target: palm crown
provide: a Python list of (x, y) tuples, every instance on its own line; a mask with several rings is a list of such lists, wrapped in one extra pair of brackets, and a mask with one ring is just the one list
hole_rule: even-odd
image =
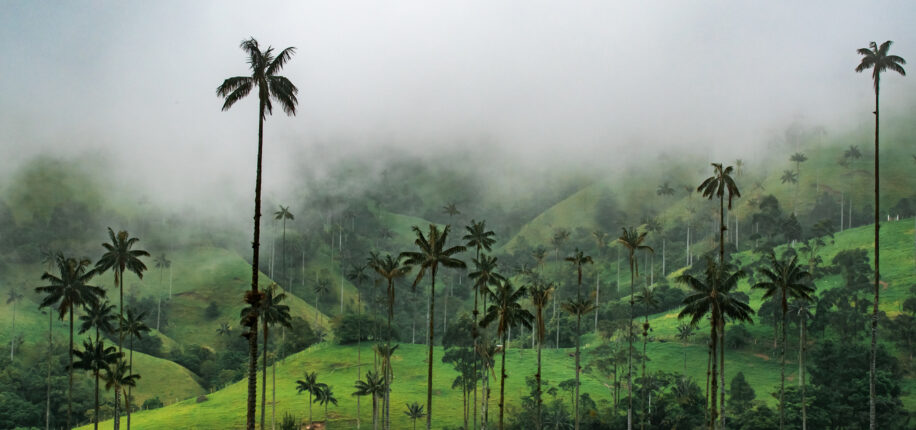
[(904, 76), (906, 75), (905, 69), (901, 66), (907, 64), (903, 58), (896, 55), (888, 55), (889, 49), (893, 42), (888, 40), (879, 46), (873, 41), (869, 43), (869, 48), (861, 48), (856, 51), (863, 56), (860, 63), (855, 69), (856, 72), (862, 72), (869, 69), (873, 70), (872, 76), (875, 90), (879, 90), (880, 74), (889, 69), (895, 71)]
[(226, 111), (238, 101), (245, 97), (257, 86), (258, 96), (262, 107), (261, 112), (261, 120), (265, 119), (267, 114), (272, 114), (272, 99), (278, 101), (285, 114), (294, 115), (296, 110), (298, 90), (294, 84), (286, 78), (277, 74), (289, 60), (295, 52), (295, 47), (288, 47), (275, 56), (272, 46), (262, 51), (258, 43), (253, 37), (241, 42), (240, 47), (250, 56), (248, 61), (252, 76), (239, 76), (226, 79), (217, 89), (217, 95), (225, 99), (222, 110)]
[(89, 259), (80, 259), (66, 258), (61, 254), (57, 254), (56, 261), (60, 275), (59, 277), (46, 272), (42, 275), (41, 279), (50, 282), (47, 286), (36, 287), (36, 291), (45, 295), (41, 303), (40, 308), (51, 306), (56, 304), (60, 320), (69, 311), (81, 306), (97, 302), (99, 297), (104, 297), (105, 291), (99, 287), (87, 285), (97, 272), (88, 268), (90, 264)]

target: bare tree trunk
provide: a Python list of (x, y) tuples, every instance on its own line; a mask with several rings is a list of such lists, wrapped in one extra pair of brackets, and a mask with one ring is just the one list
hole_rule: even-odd
[(48, 362), (47, 385), (46, 410), (46, 430), (50, 430), (50, 410), (51, 384), (52, 350), (52, 313), (50, 309), (48, 309), (49, 321), (49, 333), (48, 338), (49, 342), (48, 347)]
[(434, 305), (435, 283), (437, 268), (434, 264), (432, 270), (429, 309), (429, 313), (428, 350), (428, 375), (427, 398), (427, 430), (431, 430), (432, 418), (432, 400), (433, 356), (434, 334), (434, 323), (433, 325)]
[(875, 152), (874, 156), (875, 170), (875, 201), (874, 214), (875, 222), (874, 233), (875, 239), (874, 252), (875, 268), (874, 291), (874, 302), (871, 326), (871, 355), (869, 385), (869, 426), (870, 430), (876, 430), (876, 389), (875, 385), (876, 373), (876, 352), (877, 332), (879, 305), (879, 284), (880, 280), (879, 259), (879, 230), (880, 226), (879, 211), (879, 135), (879, 89), (878, 82), (876, 79), (875, 84)]
[[(253, 253), (252, 262), (252, 274), (249, 305), (256, 309), (260, 301), (260, 294), (258, 286), (260, 219), (262, 167), (263, 145), (263, 123), (265, 108), (265, 102), (261, 100), (259, 108), (259, 120), (257, 166), (255, 194), (254, 223), (254, 234), (252, 244)], [(250, 316), (248, 333), (249, 349), (248, 383), (247, 392), (247, 405), (246, 430), (255, 430), (255, 417), (257, 406), (257, 362), (258, 358), (257, 351), (258, 347), (257, 342), (258, 316), (255, 314)]]

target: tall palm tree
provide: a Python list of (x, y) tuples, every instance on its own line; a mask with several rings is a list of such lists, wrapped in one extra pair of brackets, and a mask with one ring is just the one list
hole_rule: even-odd
[(536, 430), (542, 430), (542, 417), (541, 413), (542, 405), (542, 395), (541, 352), (546, 332), (545, 320), (543, 311), (549, 302), (553, 289), (553, 284), (536, 283), (530, 291), (533, 306), (535, 310), (534, 317), (534, 328), (533, 332), (537, 342), (537, 370), (535, 377), (537, 382), (536, 399)]
[[(352, 264), (350, 269), (345, 275), (346, 278), (357, 287), (357, 359), (357, 379), (361, 379), (361, 329), (359, 317), (361, 313), (361, 284), (369, 279), (369, 278), (365, 271), (369, 264), (361, 266), (353, 265)], [(360, 404), (360, 398), (357, 396), (357, 428), (359, 428)]]
[(521, 306), (520, 300), (528, 293), (525, 286), (515, 289), (507, 279), (497, 288), (491, 292), (492, 304), (487, 308), (484, 316), (480, 323), (481, 327), (486, 327), (493, 322), (497, 323), (497, 335), (501, 338), (503, 347), (501, 371), (501, 381), (499, 406), (500, 410), (499, 429), (502, 430), (504, 425), (504, 395), (506, 372), (506, 354), (507, 334), (512, 326), (521, 326), (530, 329), (534, 316), (526, 309)]
[(810, 301), (802, 300), (796, 300), (789, 304), (789, 310), (797, 315), (799, 323), (799, 382), (801, 389), (802, 428), (802, 430), (807, 430), (806, 399), (805, 363), (806, 355), (806, 347), (807, 343), (806, 336), (806, 331), (807, 321), (814, 316), (811, 313)]
[(656, 194), (659, 196), (670, 196), (674, 195), (675, 191), (669, 184), (667, 181), (662, 184), (658, 186), (656, 190)]
[(787, 323), (788, 301), (789, 297), (794, 299), (811, 300), (811, 294), (815, 290), (806, 282), (810, 277), (810, 273), (806, 271), (802, 265), (798, 264), (797, 256), (785, 257), (779, 261), (772, 251), (768, 257), (768, 267), (758, 268), (764, 280), (755, 284), (753, 288), (764, 290), (763, 300), (778, 297), (781, 314), (782, 333), (781, 366), (781, 380), (779, 398), (779, 415), (780, 429), (784, 428), (785, 415), (784, 404), (785, 374), (786, 331)]
[(462, 238), (465, 242), (466, 247), (476, 249), (475, 258), (479, 258), (481, 250), (491, 251), (491, 247), (496, 243), (495, 232), (488, 230), (487, 229), (485, 220), (478, 222), (474, 219), (472, 219), (470, 224), (464, 227), (467, 233)]
[(443, 211), (451, 217), (452, 216), (458, 215), (461, 213), (457, 208), (456, 204), (452, 202), (448, 202), (444, 207), (443, 205)]
[(706, 395), (711, 397), (709, 404), (709, 418), (708, 425), (710, 429), (714, 428), (718, 417), (717, 396), (718, 388), (716, 352), (719, 346), (719, 331), (724, 329), (725, 316), (735, 321), (749, 321), (753, 310), (745, 303), (732, 296), (732, 292), (737, 288), (737, 282), (747, 274), (741, 270), (735, 271), (732, 266), (707, 259), (704, 273), (702, 278), (698, 278), (688, 273), (678, 277), (677, 281), (686, 285), (693, 292), (683, 299), (684, 306), (677, 318), (691, 317), (690, 325), (695, 327), (704, 316), (710, 315), (710, 352), (711, 368), (709, 376), (712, 386)]
[[(473, 286), (475, 294), (475, 300), (471, 333), (474, 340), (474, 347), (475, 351), (479, 351), (479, 339), (480, 335), (478, 325), (479, 321), (478, 302), (478, 295), (484, 298), (483, 308), (487, 308), (487, 300), (490, 295), (490, 287), (497, 287), (506, 279), (497, 272), (498, 258), (485, 255), (474, 259), (475, 271), (469, 274), (469, 278), (473, 280)], [(489, 398), (489, 373), (485, 367), (483, 374), (483, 386), (482, 421), (481, 428), (486, 429), (487, 425)], [(477, 398), (475, 380), (474, 401), (474, 410), (475, 424), (477, 417), (476, 408)], [(480, 356), (478, 353), (475, 357), (475, 372), (479, 372)]]
[[(412, 267), (402, 265), (400, 256), (396, 258), (387, 253), (383, 258), (373, 254), (369, 258), (368, 266), (387, 281), (387, 303), (388, 307), (387, 322), (387, 336), (388, 348), (391, 349), (391, 321), (393, 317), (393, 311), (395, 300), (395, 294), (394, 283), (396, 279), (406, 276), (410, 271)], [(386, 424), (390, 425), (390, 385), (393, 380), (392, 370), (389, 362), (386, 376), (387, 386), (384, 399), (385, 417)]]
[(315, 394), (315, 399), (312, 401), (324, 406), (325, 418), (326, 423), (328, 419), (327, 407), (328, 409), (328, 404), (332, 404), (337, 405), (338, 401), (334, 395), (331, 387), (326, 384), (322, 384)]
[(73, 364), (74, 368), (85, 370), (89, 371), (94, 377), (95, 381), (95, 393), (93, 419), (94, 429), (98, 429), (99, 416), (98, 412), (99, 408), (99, 381), (102, 371), (108, 368), (109, 365), (115, 363), (121, 358), (121, 354), (117, 352), (115, 346), (105, 347), (103, 341), (98, 339), (94, 341), (91, 339), (84, 340), (83, 351), (76, 350), (72, 353), (77, 356), (77, 361)]
[[(635, 300), (645, 306), (644, 322), (642, 326), (643, 347), (642, 376), (644, 381), (646, 377), (646, 364), (648, 360), (647, 351), (647, 341), (650, 325), (648, 321), (648, 317), (651, 309), (655, 308), (658, 304), (658, 300), (655, 294), (655, 289), (650, 286), (645, 286), (640, 293), (637, 294)], [(647, 409), (648, 403), (648, 398), (644, 403), (643, 418), (641, 424), (641, 428), (645, 428), (645, 420), (648, 415)], [(647, 397), (649, 393), (647, 389), (646, 393)]]
[(272, 325), (280, 325), (284, 327), (291, 328), (291, 318), (288, 306), (281, 304), (286, 298), (285, 293), (278, 292), (276, 284), (273, 284), (264, 290), (264, 295), (260, 302), (260, 309), (254, 311), (245, 307), (241, 312), (242, 318), (256, 311), (261, 321), (263, 333), (262, 360), (262, 388), (261, 392), (262, 396), (261, 411), (261, 428), (265, 428), (266, 394), (267, 355), (269, 336), (269, 327)]
[[(286, 271), (286, 246), (285, 242), (286, 224), (286, 220), (294, 220), (294, 216), (289, 210), (289, 206), (285, 207), (279, 204), (279, 210), (274, 213), (274, 220), (281, 220), (282, 224), (283, 233), (282, 234), (282, 246), (283, 255), (282, 266), (284, 271)], [(289, 278), (288, 280), (290, 288), (292, 287), (292, 282)]]
[(119, 318), (113, 314), (114, 306), (107, 301), (101, 302), (98, 301), (84, 306), (85, 314), (79, 317), (80, 325), (78, 333), (82, 334), (90, 330), (94, 329), (96, 342), (100, 340), (100, 333), (111, 334), (115, 332), (115, 322)]
[(424, 407), (416, 402), (411, 403), (413, 404), (408, 404), (405, 413), (413, 422), (413, 430), (416, 430), (416, 420), (422, 418), (426, 415), (424, 412)]
[(628, 394), (627, 429), (632, 430), (632, 351), (633, 347), (632, 343), (634, 334), (632, 329), (634, 317), (635, 293), (635, 281), (638, 276), (638, 260), (636, 257), (636, 251), (643, 251), (654, 252), (652, 248), (644, 244), (647, 234), (646, 232), (639, 232), (634, 228), (622, 228), (622, 234), (617, 240), (618, 243), (627, 249), (628, 253), (631, 278), (630, 288), (631, 292), (629, 301), (630, 309), (627, 338), (628, 340), (628, 357), (627, 388)]
[(105, 386), (106, 390), (114, 390), (116, 394), (115, 396), (114, 429), (118, 430), (120, 426), (119, 414), (120, 400), (119, 392), (125, 395), (125, 408), (130, 411), (130, 399), (127, 395), (126, 388), (135, 386), (137, 381), (142, 377), (138, 374), (131, 373), (128, 364), (121, 358), (115, 363), (111, 364), (106, 368), (105, 381)]
[(165, 253), (164, 253), (159, 256), (154, 258), (154, 263), (156, 268), (160, 270), (160, 289), (163, 282), (163, 276), (165, 268), (170, 270), (169, 300), (172, 295), (171, 282), (171, 261), (167, 257)]
[(45, 296), (39, 306), (40, 309), (45, 307), (56, 306), (61, 321), (69, 312), (69, 333), (70, 331), (68, 354), (69, 383), (68, 394), (67, 428), (71, 428), (72, 407), (73, 365), (73, 340), (74, 312), (76, 308), (97, 302), (100, 298), (105, 296), (105, 291), (99, 287), (87, 285), (97, 272), (89, 268), (91, 262), (84, 258), (79, 260), (65, 257), (59, 253), (55, 259), (59, 276), (45, 272), (40, 279), (47, 281), (49, 285), (37, 287), (36, 291)]
[(727, 228), (724, 222), (724, 197), (727, 192), (728, 196), (728, 209), (732, 210), (732, 203), (734, 198), (740, 198), (740, 192), (731, 175), (734, 169), (731, 165), (724, 168), (722, 163), (710, 163), (714, 168), (714, 174), (702, 182), (697, 189), (705, 198), (712, 199), (717, 196), (720, 201), (720, 244), (720, 253), (719, 258), (720, 262), (724, 262), (724, 234)]
[(568, 301), (562, 305), (563, 309), (572, 315), (576, 316), (577, 321), (576, 332), (575, 372), (575, 399), (574, 397), (575, 424), (574, 428), (578, 430), (579, 426), (579, 384), (581, 370), (580, 363), (580, 348), (581, 326), (581, 317), (595, 310), (595, 307), (591, 300), (579, 297), (575, 300)]
[(327, 278), (321, 277), (316, 283), (314, 287), (315, 297), (315, 324), (317, 325), (318, 321), (318, 317), (320, 313), (319, 306), (320, 308), (320, 297), (328, 293), (330, 289), (330, 282)]
[(385, 416), (382, 423), (383, 426), (386, 430), (390, 428), (390, 420), (388, 416), (388, 403), (390, 396), (390, 387), (393, 380), (393, 369), (391, 365), (392, 357), (394, 353), (399, 347), (399, 345), (390, 346), (390, 338), (388, 344), (377, 343), (373, 348), (376, 354), (380, 357), (382, 366), (385, 372), (384, 379), (385, 389), (383, 395), (383, 399), (384, 403), (383, 407)]
[[(108, 231), (110, 242), (102, 244), (106, 251), (95, 265), (95, 271), (101, 274), (110, 270), (114, 273), (114, 280), (119, 289), (119, 309), (120, 317), (123, 318), (124, 309), (123, 302), (123, 280), (125, 271), (133, 272), (138, 278), (143, 279), (143, 272), (147, 270), (146, 264), (139, 258), (151, 256), (146, 250), (131, 249), (139, 242), (139, 238), (129, 236), (129, 232), (122, 230), (115, 234), (109, 226)], [(122, 352), (123, 331), (119, 330), (119, 352)]]
[[(258, 143), (256, 172), (252, 269), (251, 288), (244, 301), (254, 309), (258, 309), (261, 296), (258, 288), (261, 187), (263, 147), (263, 125), (267, 115), (272, 113), (272, 100), (277, 101), (285, 113), (291, 116), (296, 112), (298, 88), (286, 78), (278, 74), (295, 52), (295, 48), (289, 47), (275, 55), (272, 47), (262, 50), (254, 37), (241, 42), (240, 47), (249, 56), (248, 61), (251, 72), (251, 76), (237, 76), (226, 79), (216, 90), (218, 96), (224, 98), (223, 111), (227, 110), (257, 87), (259, 107), (258, 112)], [(254, 430), (256, 408), (257, 336), (257, 314), (252, 314), (246, 324), (253, 329), (248, 337), (249, 344), (248, 389), (246, 429)]]
[[(145, 324), (144, 320), (146, 316), (146, 312), (136, 312), (133, 308), (128, 307), (126, 312), (127, 316), (121, 319), (121, 331), (129, 337), (129, 372), (132, 376), (133, 372), (132, 364), (133, 342), (134, 338), (140, 339), (144, 333), (150, 332), (150, 328)], [(131, 417), (131, 412), (128, 408), (127, 413), (127, 428), (130, 429)], [(128, 385), (127, 391), (129, 397), (132, 391), (132, 385)]]
[(440, 231), (437, 226), (430, 224), (427, 236), (418, 227), (413, 225), (412, 230), (416, 236), (415, 244), (419, 248), (419, 252), (401, 252), (400, 257), (406, 259), (404, 264), (419, 266), (420, 268), (413, 284), (415, 288), (423, 278), (429, 269), (431, 276), (431, 281), (429, 307), (428, 351), (427, 416), (427, 430), (431, 430), (433, 358), (434, 330), (435, 281), (439, 265), (449, 268), (463, 269), (467, 265), (462, 261), (452, 256), (466, 250), (465, 246), (458, 245), (450, 248), (446, 248), (446, 243), (451, 226), (447, 225)]
[(792, 182), (796, 184), (795, 195), (793, 201), (793, 213), (797, 212), (796, 211), (796, 207), (799, 188), (800, 170), (800, 164), (808, 160), (807, 156), (803, 153), (797, 152), (790, 156), (790, 161), (795, 163), (796, 167), (795, 178), (796, 179)]
[(309, 424), (312, 424), (312, 410), (311, 406), (313, 402), (312, 397), (318, 393), (326, 384), (317, 381), (317, 372), (306, 372), (303, 380), (297, 380), (297, 392), (301, 394), (303, 392), (308, 392), (309, 396)]
[(870, 399), (869, 412), (870, 430), (875, 430), (876, 423), (875, 402), (876, 394), (875, 385), (876, 347), (879, 298), (879, 225), (880, 221), (879, 216), (879, 102), (880, 75), (889, 69), (905, 76), (905, 70), (902, 66), (907, 63), (903, 58), (896, 55), (887, 55), (893, 41), (887, 41), (878, 46), (875, 41), (871, 41), (868, 48), (861, 48), (856, 51), (862, 56), (860, 64), (855, 68), (855, 72), (862, 72), (869, 69), (873, 70), (872, 75), (875, 93), (875, 151), (874, 156), (875, 170), (874, 174), (875, 178), (875, 242), (874, 253), (875, 257), (874, 302), (872, 320), (871, 354), (870, 373)]
[(11, 362), (14, 358), (15, 343), (15, 327), (16, 305), (23, 298), (22, 294), (12, 287), (9, 288), (6, 304), (12, 304), (13, 311), (12, 316), (11, 330), (10, 339), (10, 356)]
[(373, 430), (378, 430), (378, 399), (384, 395), (386, 383), (385, 377), (371, 370), (366, 373), (366, 380), (357, 380), (355, 384), (356, 391), (352, 394), (355, 396), (372, 396), (372, 408), (373, 406), (372, 416)]

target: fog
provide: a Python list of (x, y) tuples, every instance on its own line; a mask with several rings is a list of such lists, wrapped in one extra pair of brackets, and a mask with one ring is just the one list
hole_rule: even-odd
[[(0, 25), (0, 167), (5, 173), (38, 154), (77, 158), (169, 203), (203, 206), (248, 198), (253, 188), (258, 103), (253, 95), (223, 113), (214, 89), (227, 77), (249, 74), (239, 42), (251, 36), (278, 49), (293, 45), (298, 51), (282, 72), (299, 87), (299, 114), (290, 118), (277, 109), (265, 124), (265, 193), (291, 193), (300, 178), (317, 176), (336, 160), (363, 157), (382, 160), (412, 154), (423, 157), (466, 151), (492, 154), (494, 167), (509, 160), (531, 171), (557, 165), (612, 169), (639, 158), (671, 151), (702, 151), (718, 159), (751, 158), (795, 121), (839, 131), (870, 120), (874, 102), (870, 76), (853, 72), (859, 58), (855, 51), (873, 41), (894, 40), (894, 54), (914, 58), (916, 9), (911, 2), (573, 2), (278, 2), (253, 6), (248, 2), (21, 2), (4, 2)], [(916, 81), (890, 76), (884, 80), (883, 111), (909, 106)]]

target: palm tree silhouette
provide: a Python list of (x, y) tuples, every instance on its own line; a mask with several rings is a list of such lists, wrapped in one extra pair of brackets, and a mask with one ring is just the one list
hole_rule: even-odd
[(309, 424), (312, 424), (312, 410), (311, 406), (313, 402), (311, 398), (328, 385), (317, 381), (317, 372), (306, 372), (303, 380), (297, 380), (297, 393), (308, 392), (309, 394)]
[(430, 224), (427, 236), (418, 227), (413, 225), (412, 230), (416, 236), (415, 244), (419, 248), (419, 252), (402, 252), (399, 258), (405, 258), (405, 264), (419, 266), (419, 271), (412, 285), (416, 287), (423, 278), (428, 269), (431, 273), (431, 282), (429, 308), (428, 353), (427, 412), (427, 430), (431, 430), (432, 389), (434, 330), (435, 280), (439, 265), (449, 268), (462, 269), (467, 266), (464, 262), (452, 256), (458, 253), (463, 252), (467, 249), (462, 245), (446, 248), (447, 239), (451, 227), (447, 225), (440, 231), (437, 226)]
[(15, 330), (16, 305), (24, 296), (14, 288), (10, 286), (7, 299), (5, 304), (12, 304), (13, 309), (12, 316), (10, 342), (10, 356), (11, 362), (14, 358), (15, 342), (16, 335)]
[(100, 331), (110, 335), (115, 331), (114, 326), (115, 322), (119, 318), (113, 314), (113, 306), (107, 301), (101, 302), (88, 303), (88, 306), (84, 305), (85, 314), (80, 316), (80, 325), (78, 333), (81, 334), (93, 329), (95, 330), (95, 337), (96, 341), (100, 341)]
[(527, 289), (523, 286), (517, 289), (512, 286), (510, 281), (506, 280), (500, 286), (490, 293), (493, 303), (487, 308), (484, 316), (480, 323), (480, 327), (486, 327), (493, 322), (497, 322), (497, 334), (502, 341), (503, 348), (501, 372), (501, 382), (499, 408), (500, 408), (499, 429), (502, 430), (504, 425), (504, 412), (505, 406), (504, 402), (506, 370), (506, 352), (507, 334), (511, 327), (516, 326), (531, 328), (531, 323), (534, 317), (530, 312), (522, 307), (519, 301), (526, 295)]
[[(151, 256), (147, 251), (132, 249), (139, 239), (135, 237), (131, 238), (128, 232), (123, 230), (115, 234), (109, 226), (108, 232), (111, 243), (101, 243), (106, 250), (95, 266), (95, 271), (100, 274), (110, 270), (114, 273), (114, 280), (119, 289), (119, 315), (123, 319), (123, 280), (125, 271), (133, 272), (138, 278), (143, 279), (143, 272), (148, 269), (140, 258)], [(119, 352), (121, 352), (124, 332), (119, 330)]]
[(632, 329), (634, 317), (635, 281), (638, 276), (638, 260), (635, 256), (637, 251), (645, 251), (654, 252), (652, 248), (643, 244), (646, 238), (647, 232), (639, 232), (634, 228), (622, 228), (622, 234), (616, 241), (627, 249), (629, 258), (629, 266), (631, 277), (630, 289), (631, 291), (629, 304), (630, 309), (627, 338), (628, 338), (628, 371), (627, 376), (628, 400), (627, 423), (627, 429), (632, 430), (632, 343), (634, 334)]
[[(473, 286), (475, 293), (475, 304), (473, 313), (471, 334), (474, 340), (474, 347), (475, 351), (479, 351), (479, 339), (480, 335), (478, 327), (479, 320), (478, 303), (478, 295), (483, 297), (483, 308), (487, 309), (487, 301), (491, 292), (490, 287), (497, 287), (506, 279), (497, 272), (498, 261), (498, 257), (492, 257), (485, 255), (474, 259), (475, 271), (469, 274), (469, 278), (474, 281)], [(485, 419), (487, 416), (489, 393), (488, 383), (489, 373), (485, 362), (483, 374), (484, 403), (482, 405), (483, 412)], [(474, 407), (475, 424), (477, 419), (476, 412), (476, 404), (477, 400), (476, 389), (476, 382), (475, 380)], [(478, 353), (475, 357), (475, 372), (479, 371), (480, 356)], [(481, 426), (486, 429), (486, 418)]]
[(457, 215), (461, 213), (457, 208), (456, 204), (452, 202), (448, 202), (443, 208), (443, 211), (451, 217)]
[(870, 397), (869, 414), (870, 430), (875, 430), (876, 422), (875, 401), (876, 397), (875, 384), (876, 348), (878, 314), (880, 273), (879, 268), (879, 199), (879, 101), (880, 78), (881, 74), (889, 69), (905, 76), (905, 70), (902, 66), (907, 63), (903, 58), (896, 55), (887, 55), (893, 41), (887, 41), (878, 46), (875, 41), (871, 41), (868, 48), (861, 48), (856, 51), (863, 57), (859, 65), (855, 68), (855, 72), (862, 72), (869, 69), (873, 70), (872, 76), (874, 85), (875, 95), (875, 151), (874, 158), (875, 170), (874, 174), (875, 178), (875, 240), (874, 253), (875, 257), (874, 302), (872, 320), (871, 356), (870, 371)]
[(413, 429), (416, 430), (416, 420), (422, 418), (426, 415), (424, 412), (424, 407), (416, 402), (411, 403), (413, 404), (408, 404), (405, 413), (413, 422)]
[(779, 396), (779, 417), (780, 429), (784, 428), (785, 417), (784, 402), (785, 376), (786, 328), (787, 324), (788, 298), (807, 300), (811, 300), (811, 294), (815, 291), (806, 281), (810, 278), (810, 274), (798, 262), (796, 255), (778, 260), (772, 252), (768, 256), (768, 267), (759, 268), (759, 273), (763, 276), (764, 281), (756, 283), (753, 288), (764, 290), (763, 300), (778, 297), (782, 320), (781, 381)]
[[(282, 266), (285, 273), (287, 271), (286, 260), (286, 253), (287, 255), (285, 238), (286, 228), (286, 220), (294, 220), (294, 216), (289, 210), (289, 206), (285, 207), (279, 204), (279, 210), (274, 213), (274, 220), (281, 220), (282, 224), (283, 233), (282, 234), (282, 241), (281, 248), (282, 246), (283, 255)], [(292, 283), (291, 279), (288, 279), (289, 287), (292, 288)]]
[(329, 403), (332, 404), (337, 405), (338, 401), (334, 395), (331, 387), (326, 384), (321, 384), (320, 388), (316, 391), (315, 396), (314, 402), (324, 406), (325, 418), (325, 422), (327, 422), (328, 418), (327, 408)]
[(266, 393), (267, 355), (269, 336), (269, 327), (272, 325), (280, 325), (287, 328), (291, 328), (291, 318), (288, 306), (281, 304), (286, 298), (285, 293), (279, 292), (276, 284), (272, 284), (262, 292), (264, 295), (260, 302), (260, 308), (256, 310), (246, 308), (241, 311), (242, 318), (256, 311), (261, 321), (263, 333), (262, 360), (262, 388), (261, 392), (262, 396), (261, 411), (261, 427), (265, 429)]
[[(387, 253), (383, 259), (374, 254), (372, 254), (369, 259), (368, 266), (387, 281), (387, 303), (388, 307), (387, 322), (387, 336), (388, 348), (391, 349), (391, 321), (393, 317), (393, 311), (395, 300), (395, 294), (394, 281), (407, 275), (410, 271), (412, 267), (402, 265), (400, 261), (400, 257), (396, 258)], [(393, 379), (393, 371), (388, 364), (386, 378), (388, 385), (386, 389), (384, 402), (385, 414), (385, 422), (390, 425), (390, 385)]]
[(373, 348), (376, 354), (380, 357), (382, 366), (385, 372), (384, 380), (385, 388), (383, 395), (385, 417), (382, 423), (385, 429), (390, 429), (390, 419), (388, 415), (388, 403), (390, 396), (390, 387), (394, 377), (391, 362), (393, 354), (399, 347), (399, 345), (390, 346), (390, 337), (388, 343), (388, 344), (377, 343)]
[(73, 365), (74, 368), (80, 369), (88, 371), (94, 376), (95, 382), (95, 393), (93, 415), (93, 419), (94, 429), (98, 429), (99, 416), (98, 412), (99, 406), (99, 381), (102, 370), (107, 369), (109, 365), (117, 362), (121, 356), (113, 346), (107, 347), (104, 346), (104, 341), (88, 339), (83, 341), (83, 351), (76, 350), (72, 353), (77, 356), (77, 361)]
[[(121, 358), (115, 363), (111, 364), (106, 368), (105, 381), (105, 386), (106, 390), (114, 390), (116, 394), (114, 399), (116, 399), (114, 429), (119, 429), (119, 402), (120, 394), (125, 394), (125, 408), (130, 411), (130, 399), (127, 395), (125, 388), (135, 386), (137, 381), (142, 377), (138, 374), (132, 374), (127, 363)], [(120, 352), (118, 354), (123, 357)]]
[(731, 293), (737, 286), (738, 281), (746, 275), (742, 270), (735, 271), (731, 266), (707, 258), (705, 271), (702, 278), (698, 278), (688, 273), (678, 277), (677, 281), (686, 285), (693, 292), (683, 300), (684, 306), (677, 318), (691, 317), (690, 326), (696, 326), (703, 317), (710, 315), (710, 348), (711, 372), (707, 375), (711, 382), (711, 388), (707, 392), (707, 397), (711, 396), (708, 425), (710, 429), (714, 428), (719, 415), (716, 395), (718, 388), (716, 352), (719, 348), (719, 330), (724, 330), (724, 322), (726, 316), (736, 321), (749, 321), (753, 310), (744, 303), (733, 297)]
[[(259, 107), (258, 134), (258, 145), (256, 171), (252, 268), (251, 289), (244, 300), (253, 309), (258, 309), (261, 296), (258, 288), (261, 187), (263, 144), (263, 125), (267, 115), (272, 113), (272, 100), (277, 101), (284, 112), (291, 116), (296, 112), (298, 88), (286, 78), (277, 74), (290, 59), (296, 48), (288, 47), (275, 56), (272, 46), (262, 51), (254, 37), (241, 42), (240, 47), (249, 57), (248, 61), (252, 76), (237, 76), (226, 79), (216, 90), (218, 96), (224, 98), (223, 111), (227, 110), (257, 87)], [(257, 314), (252, 314), (246, 323), (251, 329), (248, 336), (249, 344), (248, 391), (246, 429), (251, 430), (255, 428), (257, 369)]]
[(575, 300), (569, 300), (562, 305), (562, 309), (575, 316), (577, 321), (576, 332), (575, 372), (575, 395), (574, 399), (575, 429), (579, 428), (579, 384), (581, 368), (580, 359), (581, 317), (595, 310), (595, 307), (591, 300), (579, 297)]
[(166, 258), (168, 257), (164, 253), (154, 259), (155, 267), (160, 270), (160, 293), (158, 294), (157, 307), (156, 330), (160, 332), (161, 302), (161, 296), (162, 298), (161, 290), (162, 286), (164, 269), (169, 269), (170, 273), (169, 296), (168, 296), (171, 301), (172, 294), (171, 261)]
[(545, 321), (543, 311), (550, 299), (553, 289), (553, 284), (536, 283), (530, 290), (531, 299), (535, 310), (534, 317), (534, 334), (537, 341), (537, 370), (535, 377), (537, 382), (536, 401), (537, 413), (536, 430), (542, 430), (542, 418), (541, 414), (542, 400), (542, 395), (541, 352), (546, 332)]
[(740, 198), (740, 192), (731, 175), (733, 168), (732, 166), (725, 167), (720, 163), (710, 163), (714, 168), (714, 174), (702, 182), (696, 191), (702, 193), (703, 197), (710, 199), (710, 200), (717, 196), (720, 200), (720, 253), (719, 258), (720, 262), (724, 262), (724, 232), (728, 229), (724, 222), (724, 195), (728, 193), (728, 209), (732, 210), (732, 202), (734, 198)]
[(799, 336), (799, 384), (801, 388), (802, 422), (802, 430), (807, 430), (806, 399), (805, 362), (806, 356), (806, 347), (807, 343), (806, 336), (806, 332), (807, 320), (813, 317), (810, 306), (810, 301), (806, 300), (795, 300), (789, 304), (790, 313), (794, 313), (798, 316), (800, 333)]
[(356, 391), (352, 394), (355, 396), (372, 396), (372, 408), (373, 406), (372, 416), (373, 430), (378, 430), (378, 398), (384, 396), (386, 384), (385, 377), (378, 374), (377, 372), (371, 370), (366, 373), (366, 380), (357, 380), (355, 384)]
[[(141, 339), (144, 332), (149, 332), (150, 328), (145, 324), (144, 319), (147, 313), (143, 312), (137, 313), (132, 308), (128, 307), (126, 312), (127, 316), (121, 319), (121, 331), (130, 337), (129, 344), (129, 373), (133, 374), (132, 362), (133, 344), (134, 338)], [(127, 413), (127, 428), (130, 429), (131, 416), (131, 412), (128, 408)], [(133, 385), (128, 385), (127, 391), (130, 397)]]
[(658, 196), (670, 196), (674, 195), (675, 191), (669, 184), (667, 181), (657, 187), (656, 192)]
[(99, 287), (87, 285), (97, 272), (89, 268), (91, 262), (84, 258), (79, 260), (65, 257), (59, 253), (55, 259), (59, 276), (53, 275), (46, 271), (40, 279), (47, 281), (49, 285), (37, 287), (36, 292), (46, 295), (40, 304), (39, 309), (56, 305), (60, 320), (63, 320), (65, 315), (69, 313), (69, 330), (70, 336), (68, 352), (69, 385), (68, 394), (67, 427), (71, 428), (72, 407), (73, 365), (73, 340), (74, 312), (76, 308), (96, 302), (105, 295), (105, 291)]

